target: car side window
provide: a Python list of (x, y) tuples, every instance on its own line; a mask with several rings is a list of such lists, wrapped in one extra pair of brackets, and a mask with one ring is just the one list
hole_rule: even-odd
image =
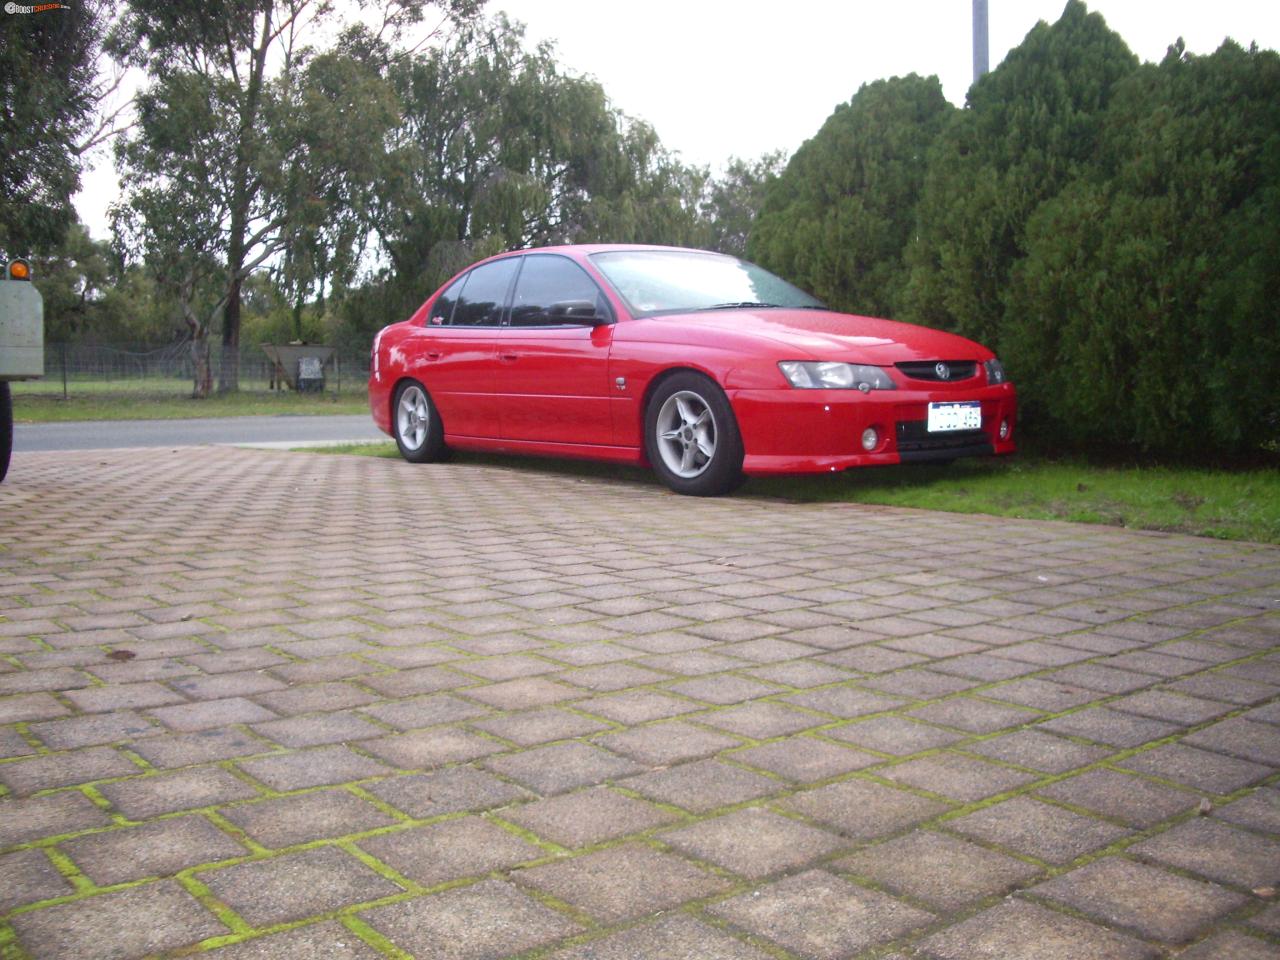
[(431, 310), (428, 320), (428, 325), (440, 325), (450, 323), (453, 311), (466, 279), (465, 275), (453, 283), (437, 299)]
[(598, 287), (586, 272), (570, 259), (556, 255), (531, 255), (524, 256), (524, 264), (516, 285), (509, 322), (512, 327), (557, 326), (575, 322), (565, 313), (571, 303), (581, 316), (584, 304), (593, 304), (597, 313), (608, 316), (608, 306)]
[(500, 324), (511, 282), (518, 264), (518, 258), (512, 257), (481, 265), (472, 270), (467, 276), (451, 320), (452, 326), (496, 326)]

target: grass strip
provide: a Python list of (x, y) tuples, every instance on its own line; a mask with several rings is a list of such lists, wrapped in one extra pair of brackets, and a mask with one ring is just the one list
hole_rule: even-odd
[[(127, 386), (77, 383), (69, 387), (69, 397), (64, 400), (59, 383), (57, 391), (30, 389), (32, 384), (18, 383), (13, 385), (14, 420), (18, 423), (36, 423), (82, 421), (176, 419), (242, 416), (368, 414), (367, 394), (361, 389), (342, 393), (302, 394), (289, 391), (250, 390), (214, 395), (202, 400), (194, 399), (177, 386), (160, 391), (146, 388), (130, 390)], [(44, 388), (52, 385), (37, 381)]]

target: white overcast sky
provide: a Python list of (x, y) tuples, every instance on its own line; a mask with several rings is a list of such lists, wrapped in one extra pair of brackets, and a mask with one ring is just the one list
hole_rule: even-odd
[[(598, 79), (615, 107), (652, 124), (664, 144), (687, 162), (708, 165), (716, 172), (732, 155), (751, 159), (773, 149), (792, 153), (821, 126), (837, 104), (847, 101), (863, 83), (904, 74), (938, 75), (948, 99), (961, 106), (972, 79), (972, 0), (643, 0), (488, 0), (487, 11), (505, 10), (512, 19), (526, 23), (529, 42), (554, 41), (564, 69)], [(1280, 48), (1280, 2), (1276, 0), (1086, 0), (1089, 10), (1100, 12), (1142, 60), (1158, 60), (1179, 36), (1194, 53), (1211, 53), (1226, 37), (1272, 49)], [(1056, 21), (1067, 0), (989, 0), (990, 63), (993, 69), (1039, 20)], [(75, 205), (95, 238), (107, 238), (106, 208), (119, 190), (109, 156), (102, 154), (86, 178)]]

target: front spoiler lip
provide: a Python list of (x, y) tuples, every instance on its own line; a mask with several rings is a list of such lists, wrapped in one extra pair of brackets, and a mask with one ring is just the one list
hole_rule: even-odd
[(994, 455), (995, 451), (993, 444), (989, 440), (960, 447), (942, 448), (919, 450), (898, 451), (899, 460), (904, 463), (947, 461), (963, 457)]
[(749, 476), (790, 475), (842, 472), (849, 469), (882, 466), (891, 466), (908, 463), (942, 462), (970, 456), (1005, 456), (1016, 452), (1014, 441), (1006, 441), (994, 446), (988, 442), (947, 449), (924, 451), (910, 451), (905, 454), (892, 450), (870, 453), (813, 456), (793, 455), (747, 455), (744, 459), (743, 472)]

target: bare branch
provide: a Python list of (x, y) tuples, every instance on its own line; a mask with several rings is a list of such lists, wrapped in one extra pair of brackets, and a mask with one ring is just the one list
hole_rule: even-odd
[(137, 120), (132, 120), (123, 124), (117, 124), (117, 120), (127, 111), (133, 107), (135, 100), (132, 98), (109, 114), (100, 115), (99, 120), (95, 127), (87, 137), (72, 147), (72, 152), (77, 156), (81, 156), (107, 141), (128, 131), (137, 125)]
[(252, 274), (252, 272), (285, 247), (285, 241), (283, 237), (279, 237), (272, 242), (266, 245), (260, 255), (242, 266), (235, 276), (237, 281), (242, 281)]
[(236, 42), (231, 32), (230, 22), (224, 19), (223, 24), (223, 29), (228, 59), (229, 68), (236, 86), (238, 89), (242, 86), (239, 73)]
[(284, 226), (288, 219), (286, 215), (279, 215), (267, 223), (248, 238), (245, 240), (245, 250), (247, 251), (252, 249), (272, 232), (280, 227)]
[[(418, 42), (394, 54), (388, 58), (388, 63), (393, 64), (411, 58), (442, 34), (445, 26), (450, 20), (449, 14), (443, 14), (435, 27), (422, 36)], [(381, 30), (378, 35), (381, 40)]]

